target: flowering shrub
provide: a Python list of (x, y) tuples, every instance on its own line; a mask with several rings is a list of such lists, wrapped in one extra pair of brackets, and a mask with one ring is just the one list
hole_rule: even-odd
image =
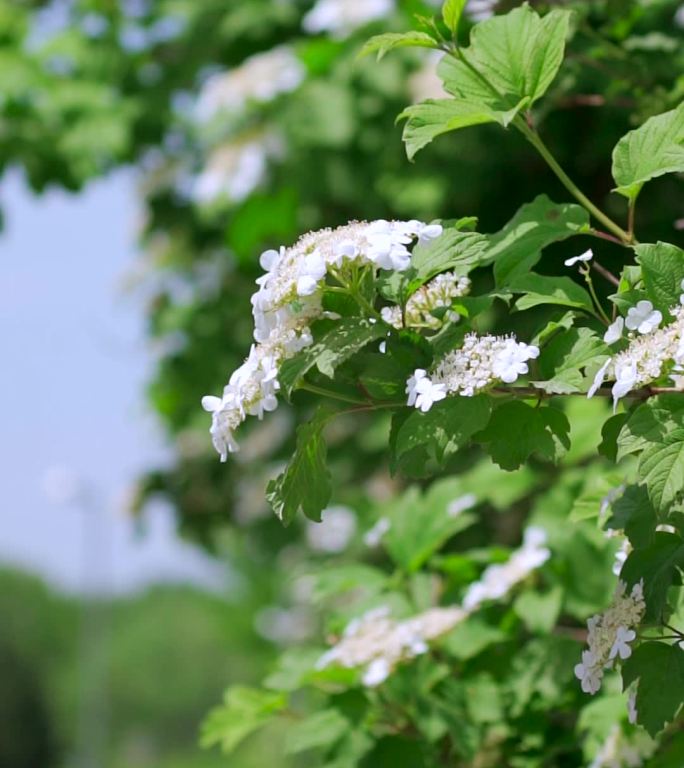
[[(296, 449), (281, 473), (267, 485), (267, 499), (284, 525), (301, 513), (323, 527), (331, 497), (340, 493), (327, 466), (326, 436), (347, 418), (378, 414), (389, 421), (384, 439), (394, 475), (423, 481), (425, 493), (410, 487), (400, 497), (376, 498), (365, 543), (383, 549), (394, 569), (356, 562), (320, 568), (301, 589), (326, 613), (330, 647), (288, 652), (262, 690), (233, 688), (206, 723), (205, 742), (231, 749), (247, 734), (275, 717), (292, 718), (286, 749), (294, 754), (319, 749), (329, 765), (581, 765), (641, 765), (660, 749), (665, 762), (682, 753), (676, 718), (684, 697), (684, 657), (680, 591), (684, 557), (684, 405), (681, 307), (684, 303), (684, 252), (674, 244), (637, 242), (636, 205), (643, 187), (658, 176), (684, 171), (684, 105), (649, 119), (618, 141), (611, 158), (615, 191), (625, 199), (626, 226), (620, 225), (576, 186), (541, 139), (534, 110), (557, 77), (575, 21), (572, 11), (555, 9), (542, 16), (526, 5), (474, 25), (468, 46), (459, 43), (463, 0), (446, 0), (440, 19), (424, 19), (422, 31), (383, 34), (368, 41), (365, 54), (415, 46), (442, 52), (438, 69), (447, 97), (417, 103), (403, 111), (405, 145), (410, 159), (444, 133), (489, 123), (517, 132), (537, 151), (576, 202), (556, 204), (543, 194), (521, 208), (499, 233), (480, 234), (474, 217), (436, 222), (374, 220), (306, 234), (295, 244), (264, 252), (252, 304), (255, 342), (244, 364), (232, 374), (221, 396), (205, 396), (213, 442), (222, 459), (239, 450), (236, 434), (248, 415), (264, 418), (282, 400), (312, 395), (321, 405), (297, 430)], [(520, 546), (509, 554), (468, 540), (471, 527), (487, 520), (487, 507), (530, 516)], [(546, 248), (571, 237), (592, 238), (592, 248), (564, 260), (565, 276), (547, 274)], [(334, 21), (333, 3), (322, 3), (307, 23), (342, 30), (351, 20)], [(620, 248), (622, 268), (616, 275), (603, 264), (603, 252)], [(621, 539), (614, 569), (604, 556), (614, 538)], [(608, 297), (594, 283), (595, 276), (612, 287)], [(581, 433), (588, 421), (599, 445)]]

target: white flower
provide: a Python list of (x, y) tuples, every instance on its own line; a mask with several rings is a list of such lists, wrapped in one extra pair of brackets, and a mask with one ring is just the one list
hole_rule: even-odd
[(442, 400), (446, 397), (446, 389), (444, 384), (432, 382), (423, 369), (417, 369), (407, 382), (406, 392), (408, 395), (408, 405), (414, 405), (423, 412), (427, 412), (435, 402)]
[(575, 676), (581, 681), (581, 687), (583, 692), (593, 695), (600, 690), (603, 671), (597, 664), (597, 660), (594, 654), (588, 650), (582, 651), (582, 661), (574, 667)]
[(493, 361), (492, 370), (495, 377), (506, 383), (512, 383), (516, 381), (519, 375), (526, 374), (529, 370), (526, 361), (537, 358), (539, 354), (539, 350), (536, 346), (532, 346), (521, 343), (517, 343), (512, 339), (507, 341), (504, 348), (496, 354)]
[(565, 260), (564, 264), (569, 267), (574, 265), (579, 262), (589, 262), (593, 257), (593, 253), (592, 249), (588, 249), (588, 250), (581, 254), (577, 256), (571, 257)]
[(628, 311), (625, 323), (626, 327), (630, 330), (636, 330), (642, 334), (648, 334), (657, 328), (660, 324), (662, 320), (662, 315), (660, 311), (654, 309), (652, 303), (647, 300), (642, 300), (637, 303), (635, 307), (631, 307)]
[(391, 671), (390, 666), (387, 660), (383, 658), (378, 658), (371, 662), (364, 673), (362, 679), (363, 684), (368, 687), (374, 687), (385, 681), (388, 677)]
[(614, 322), (610, 325), (605, 333), (603, 338), (606, 343), (612, 344), (619, 340), (622, 336), (625, 322), (621, 316), (618, 316)]
[(624, 660), (630, 657), (632, 652), (631, 648), (629, 644), (631, 642), (636, 638), (636, 632), (623, 626), (617, 628), (615, 639), (609, 654), (609, 659), (613, 659), (618, 655), (620, 659)]
[(440, 224), (426, 224), (417, 220), (408, 221), (408, 226), (412, 228), (413, 233), (417, 236), (420, 243), (424, 244), (440, 236), (443, 232), (443, 226)]
[(296, 288), (298, 296), (310, 296), (317, 290), (319, 282), (322, 280), (326, 273), (327, 267), (322, 255), (316, 251), (304, 257), (299, 266)]
[(378, 546), (385, 535), (391, 528), (391, 521), (386, 517), (381, 517), (372, 528), (367, 531), (363, 538), (364, 544), (369, 547), (374, 548)]
[(635, 362), (628, 360), (621, 360), (616, 363), (615, 368), (615, 376), (616, 382), (612, 389), (614, 408), (616, 408), (618, 400), (623, 397), (634, 388), (637, 381), (637, 367)]
[(610, 358), (600, 367), (595, 376), (592, 384), (587, 393), (587, 397), (591, 398), (601, 386), (605, 380), (608, 369), (612, 362)]

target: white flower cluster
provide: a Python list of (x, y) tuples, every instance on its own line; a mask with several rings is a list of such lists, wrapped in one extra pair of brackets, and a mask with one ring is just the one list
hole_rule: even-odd
[(634, 585), (630, 593), (627, 592), (627, 585), (619, 580), (613, 603), (603, 614), (598, 614), (588, 619), (588, 650), (583, 651), (581, 663), (575, 666), (575, 675), (581, 682), (582, 691), (594, 695), (601, 687), (604, 670), (612, 668), (618, 658), (624, 660), (630, 657), (632, 652), (630, 644), (636, 637), (635, 627), (640, 623), (646, 608), (643, 593), (643, 581)]
[[(413, 293), (407, 301), (403, 319), (401, 309), (397, 306), (384, 307), (381, 312), (383, 319), (389, 324), (398, 329), (403, 327), (416, 328), (426, 328), (432, 330), (438, 330), (447, 322), (458, 322), (460, 316), (455, 312), (449, 310), (454, 299), (468, 294), (472, 283), (467, 277), (458, 276), (452, 272), (446, 272), (438, 275)], [(434, 311), (444, 308), (448, 309), (442, 318), (435, 316)]]
[(266, 180), (269, 160), (280, 156), (282, 149), (281, 141), (276, 135), (263, 132), (258, 132), (223, 143), (210, 153), (204, 167), (192, 184), (191, 197), (202, 205), (224, 197), (233, 202), (239, 202), (245, 199)]
[(515, 341), (515, 337), (500, 337), (489, 335), (478, 337), (474, 332), (466, 335), (462, 347), (447, 354), (438, 364), (429, 377), (424, 369), (417, 369), (407, 382), (408, 405), (417, 407), (424, 412), (428, 411), (433, 403), (444, 398), (448, 394), (456, 394), (470, 397), (498, 382), (513, 383), (518, 377), (528, 372), (527, 362), (538, 357), (539, 353), (538, 347)]
[(281, 94), (293, 91), (303, 82), (306, 72), (305, 67), (292, 50), (285, 45), (248, 57), (239, 67), (212, 75), (203, 85), (195, 110), (196, 117), (203, 122), (210, 120), (221, 111), (241, 111), (249, 101), (264, 103), (270, 101)]
[[(669, 372), (677, 387), (684, 365), (684, 306), (679, 306), (669, 309), (670, 314), (675, 318), (673, 322), (661, 328), (662, 313), (654, 308), (650, 301), (642, 300), (628, 310), (626, 318), (618, 317), (605, 333), (604, 340), (610, 344), (621, 340), (625, 326), (630, 332), (628, 336), (629, 344), (627, 348), (606, 361), (596, 374), (587, 396), (592, 397), (606, 379), (615, 381), (611, 391), (615, 408), (620, 399), (636, 388), (647, 385)], [(679, 302), (684, 305), (684, 293)], [(684, 291), (684, 280), (681, 287)]]
[(395, 0), (318, 0), (312, 9), (306, 15), (303, 20), (303, 28), (310, 33), (330, 32), (334, 37), (344, 37), (350, 34), (355, 30), (374, 20), (384, 17), (393, 11), (395, 7)]
[(656, 744), (644, 731), (638, 731), (628, 736), (617, 723), (611, 729), (608, 736), (588, 768), (639, 768), (644, 765), (645, 761), (653, 755), (656, 749)]
[(546, 562), (550, 556), (550, 551), (546, 546), (546, 532), (539, 527), (531, 526), (525, 530), (522, 546), (514, 552), (506, 563), (490, 565), (486, 568), (479, 580), (470, 585), (464, 597), (463, 606), (466, 610), (474, 610), (487, 600), (495, 600), (503, 598), (514, 586), (524, 580), (527, 576)]
[(350, 269), (360, 266), (385, 269), (404, 270), (409, 266), (411, 257), (409, 247), (414, 241), (425, 242), (441, 234), (443, 227), (416, 221), (391, 221), (380, 220), (369, 223), (357, 222), (332, 230), (322, 230), (304, 235), (293, 247), (267, 251), (261, 255), (260, 264), (266, 273), (257, 279), (258, 289), (251, 299), (254, 321), (254, 344), (245, 363), (233, 373), (221, 397), (207, 396), (202, 399), (202, 406), (212, 414), (211, 434), (214, 446), (225, 462), (228, 453), (239, 450), (233, 433), (248, 415), (262, 416), (277, 407), (278, 373), (281, 363), (313, 342), (309, 326), (313, 320), (322, 315), (321, 298), (323, 286), (328, 272), (344, 277)]
[(362, 681), (367, 686), (376, 686), (383, 682), (399, 663), (427, 652), (429, 642), (438, 639), (463, 621), (485, 601), (499, 599), (505, 596), (513, 586), (523, 580), (549, 558), (550, 552), (545, 548), (546, 534), (542, 529), (531, 527), (525, 531), (522, 547), (514, 552), (507, 563), (487, 567), (480, 581), (471, 584), (465, 596), (462, 606), (436, 607), (399, 622), (392, 619), (388, 608), (384, 606), (371, 610), (348, 625), (339, 641), (318, 660), (317, 668), (324, 668), (334, 663), (349, 668), (365, 667)]

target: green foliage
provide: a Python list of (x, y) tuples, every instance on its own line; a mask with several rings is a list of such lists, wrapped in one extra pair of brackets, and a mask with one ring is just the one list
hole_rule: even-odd
[(223, 705), (213, 710), (205, 720), (202, 731), (202, 745), (207, 747), (218, 744), (224, 752), (229, 753), (246, 737), (269, 722), (287, 703), (286, 697), (282, 694), (244, 687), (233, 687), (226, 693)]
[(647, 294), (653, 305), (665, 314), (672, 307), (678, 305), (684, 279), (684, 252), (679, 248), (671, 244), (660, 242), (656, 244), (639, 244), (635, 249), (642, 271), (642, 277)]
[(684, 103), (675, 109), (649, 119), (640, 127), (626, 134), (617, 144), (613, 152), (613, 176), (618, 186), (616, 191), (634, 201), (647, 181), (665, 174), (684, 171)]
[(645, 642), (639, 646), (624, 666), (623, 679), (625, 687), (638, 680), (636, 703), (638, 721), (653, 737), (661, 730), (667, 721), (672, 721), (684, 699), (682, 695), (684, 688), (684, 651), (677, 646), (659, 642)]
[(437, 48), (438, 46), (435, 40), (427, 34), (417, 31), (413, 31), (405, 33), (387, 33), (373, 37), (365, 43), (359, 55), (364, 56), (376, 52), (378, 61), (382, 59), (387, 53), (395, 49), (405, 47), (414, 47)]
[(327, 420), (327, 412), (320, 409), (312, 420), (299, 426), (297, 430), (297, 442), (296, 449), (286, 468), (276, 479), (269, 482), (266, 493), (269, 502), (274, 512), (284, 525), (289, 524), (300, 510), (311, 520), (320, 522), (322, 511), (330, 501), (331, 491), (330, 473), (326, 465), (327, 450), (323, 435), (323, 430)]

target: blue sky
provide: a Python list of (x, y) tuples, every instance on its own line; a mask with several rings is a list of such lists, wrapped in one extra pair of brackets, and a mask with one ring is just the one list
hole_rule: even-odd
[[(144, 401), (144, 385), (153, 361), (145, 343), (142, 301), (123, 289), (136, 260), (135, 225), (138, 216), (134, 179), (128, 171), (94, 183), (76, 197), (57, 190), (35, 198), (26, 189), (18, 173), (4, 178), (1, 201), (7, 227), (0, 237), (0, 402), (4, 403), (0, 433), (0, 458), (3, 480), (0, 501), (0, 563), (19, 564), (45, 576), (58, 586), (74, 592), (92, 588), (124, 592), (154, 580), (189, 580), (203, 584), (216, 584), (221, 570), (198, 551), (176, 539), (168, 510), (152, 509), (142, 538), (123, 513), (121, 502), (134, 479), (144, 468), (167, 461), (169, 452)], [(46, 490), (46, 478), (61, 473), (63, 467), (88, 487), (93, 500), (87, 513), (75, 503), (52, 504)], [(84, 555), (95, 547), (97, 556), (84, 561)], [(87, 525), (87, 515), (96, 515)]]

